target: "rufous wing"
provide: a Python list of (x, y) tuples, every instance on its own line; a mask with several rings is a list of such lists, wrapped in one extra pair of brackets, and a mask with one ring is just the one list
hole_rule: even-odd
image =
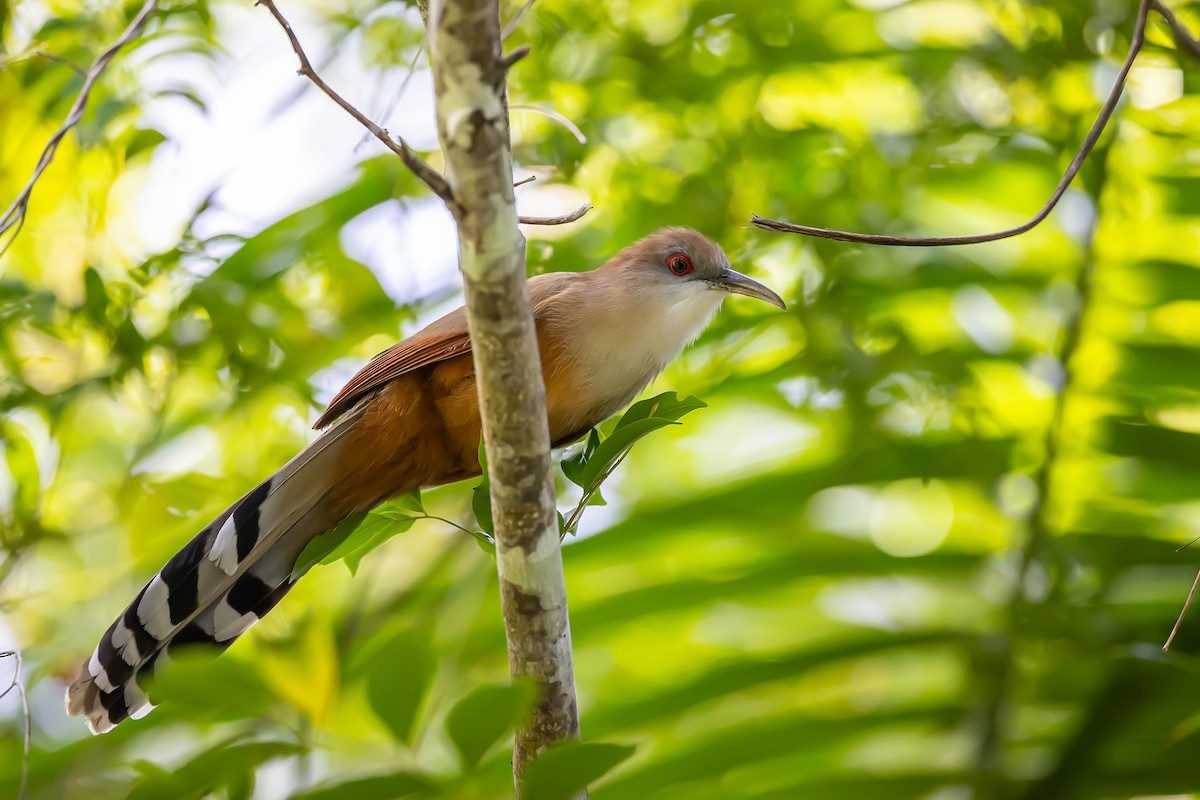
[[(367, 395), (378, 390), (391, 381), (409, 372), (468, 353), (471, 349), (464, 308), (459, 308), (436, 321), (409, 338), (378, 354), (351, 379), (334, 398), (313, 427), (319, 429), (326, 427)], [(534, 277), (528, 282), (535, 320), (540, 324), (550, 313), (553, 301), (579, 282), (586, 279), (591, 273), (552, 273)]]
[[(326, 427), (360, 400), (400, 376), (426, 366), (471, 352), (471, 345), (464, 318), (460, 327), (449, 317), (378, 354), (353, 377), (338, 393), (314, 425), (315, 430)], [(455, 313), (461, 317), (461, 310)]]

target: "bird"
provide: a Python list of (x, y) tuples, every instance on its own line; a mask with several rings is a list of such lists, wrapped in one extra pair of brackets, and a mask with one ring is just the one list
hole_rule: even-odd
[[(324, 432), (284, 466), (211, 521), (150, 580), (112, 624), (65, 693), (67, 714), (84, 717), (92, 734), (105, 733), (127, 718), (140, 718), (154, 708), (146, 689), (155, 672), (180, 647), (205, 645), (222, 651), (274, 607), (294, 585), (293, 569), (304, 546), (345, 519), (416, 488), (441, 485), (481, 475), (478, 451), (481, 427), (467, 318), (460, 307), (371, 359), (334, 397), (313, 427)], [(545, 385), (551, 446), (565, 447), (630, 403), (709, 323), (728, 294), (746, 295), (786, 310), (785, 302), (768, 287), (734, 270), (721, 246), (691, 228), (669, 227), (641, 238), (592, 271), (542, 274), (527, 280)]]

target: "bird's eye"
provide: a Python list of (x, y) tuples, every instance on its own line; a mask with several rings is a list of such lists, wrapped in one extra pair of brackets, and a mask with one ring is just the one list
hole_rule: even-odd
[(690, 258), (686, 255), (679, 252), (668, 257), (666, 263), (671, 272), (677, 275), (686, 275), (692, 272), (694, 268)]

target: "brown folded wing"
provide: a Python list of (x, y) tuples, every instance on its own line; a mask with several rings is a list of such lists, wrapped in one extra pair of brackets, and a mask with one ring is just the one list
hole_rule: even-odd
[(376, 356), (355, 375), (334, 398), (313, 427), (319, 429), (326, 427), (361, 399), (401, 375), (444, 360), (470, 352), (471, 346), (469, 336), (465, 329), (417, 335), (394, 345)]
[[(380, 353), (358, 372), (334, 398), (313, 427), (317, 429), (324, 428), (364, 397), (378, 390), (391, 381), (409, 372), (468, 353), (471, 349), (464, 308), (459, 308), (451, 312), (414, 335)], [(528, 282), (535, 320), (540, 324), (550, 311), (551, 302), (573, 286), (578, 287), (594, 273), (552, 273), (534, 277)]]

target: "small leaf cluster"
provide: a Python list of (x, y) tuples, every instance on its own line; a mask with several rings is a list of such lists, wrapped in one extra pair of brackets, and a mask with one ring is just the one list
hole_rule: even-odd
[[(459, 771), (449, 777), (414, 771), (400, 771), (373, 775), (319, 786), (296, 796), (292, 800), (361, 800), (365, 798), (448, 798), (465, 796), (482, 773), (508, 769), (508, 759), (506, 754), (513, 730), (526, 719), (536, 699), (536, 689), (528, 683), (482, 685), (458, 701), (446, 714), (443, 729), (457, 757)], [(521, 780), (521, 800), (568, 800), (633, 754), (635, 747), (625, 745), (571, 741), (547, 750), (530, 764)], [(404, 675), (391, 675), (388, 681), (396, 686), (388, 701), (372, 703), (381, 716), (396, 714), (403, 719), (412, 707), (410, 690), (401, 687)], [(408, 731), (392, 729), (398, 741), (408, 743)], [(382, 657), (381, 666), (386, 669), (399, 662)], [(384, 651), (383, 656), (399, 655)]]

